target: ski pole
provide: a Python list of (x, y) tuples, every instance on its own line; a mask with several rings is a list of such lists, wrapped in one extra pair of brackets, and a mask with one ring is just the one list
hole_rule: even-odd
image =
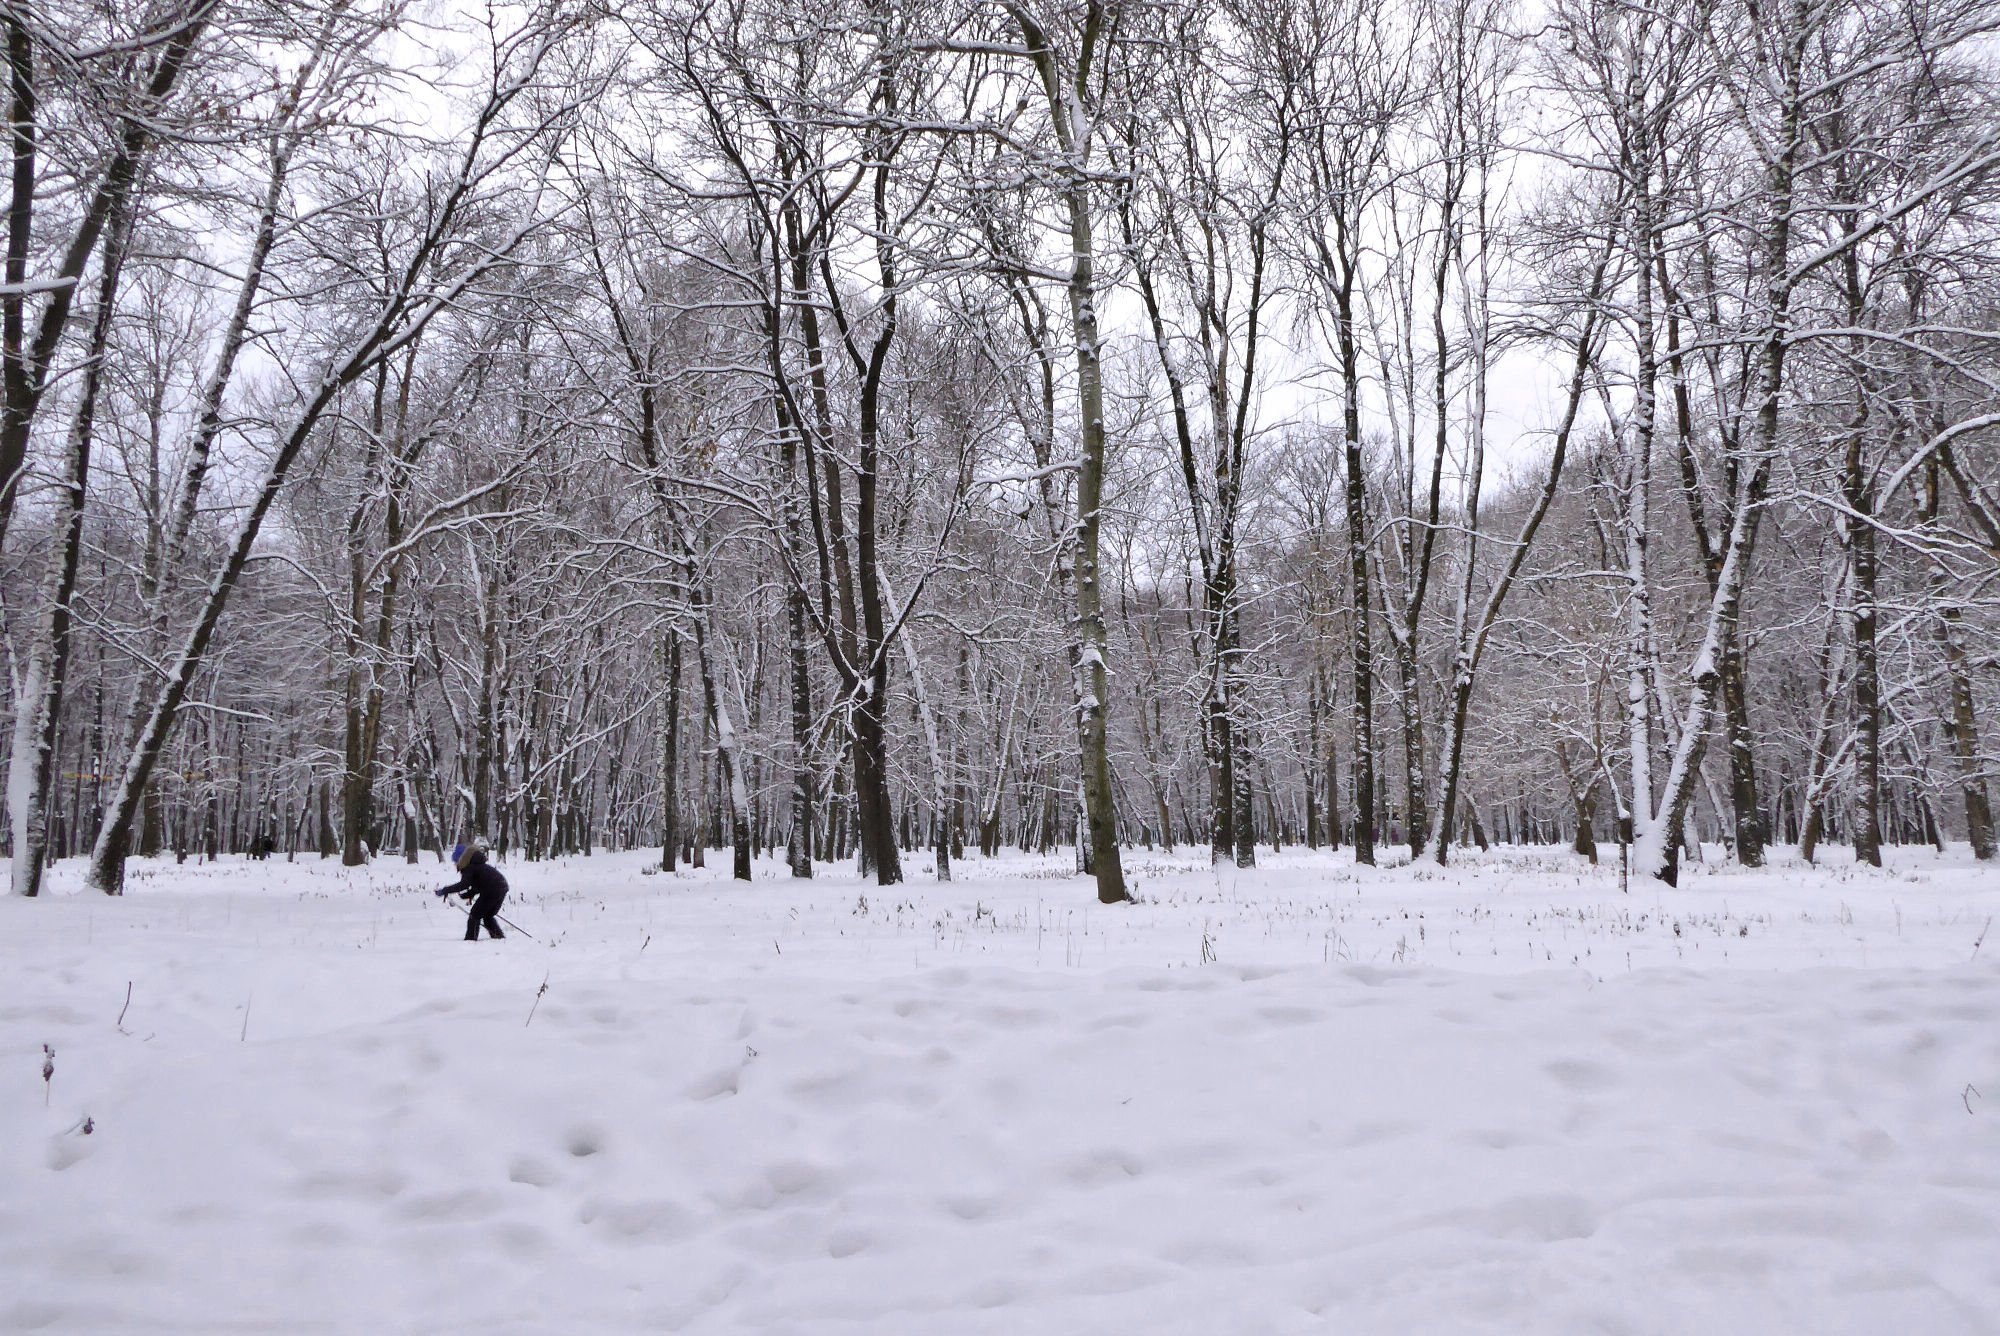
[[(532, 935), (527, 933), (511, 920), (496, 912), (494, 916), (499, 921), (515, 931), (528, 940), (535, 940)], [(465, 913), (470, 916), (470, 907), (460, 903), (461, 912)]]

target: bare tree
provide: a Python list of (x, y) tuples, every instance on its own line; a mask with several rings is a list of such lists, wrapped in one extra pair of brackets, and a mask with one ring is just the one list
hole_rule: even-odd
[[(408, 229), (397, 274), (375, 302), (364, 304), (322, 355), (321, 370), (274, 436), (271, 455), (184, 638), (154, 689), (92, 853), (88, 884), (113, 895), (121, 890), (133, 816), (181, 702), (203, 660), (225, 606), (290, 467), (344, 389), (421, 335), (424, 328), (506, 260), (544, 221), (533, 173), (545, 162), (566, 122), (567, 107), (537, 108), (529, 93), (553, 47), (567, 36), (571, 23), (559, 11), (541, 10), (498, 39), (484, 94), (475, 106), (470, 127), (429, 189), (408, 194)], [(495, 223), (482, 216), (495, 209), (496, 194), (520, 202)], [(530, 113), (521, 123), (509, 118), (517, 104)]]

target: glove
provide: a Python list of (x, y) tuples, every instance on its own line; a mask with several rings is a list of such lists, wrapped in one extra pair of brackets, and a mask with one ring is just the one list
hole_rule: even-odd
[(440, 899), (447, 897), (450, 893), (449, 888), (440, 888), (433, 893)]

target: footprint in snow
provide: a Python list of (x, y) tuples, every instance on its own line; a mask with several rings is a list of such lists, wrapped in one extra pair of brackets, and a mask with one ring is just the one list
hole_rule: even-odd
[(808, 1193), (824, 1185), (828, 1177), (826, 1171), (820, 1166), (804, 1160), (780, 1160), (766, 1167), (765, 1176), (771, 1187), (783, 1196), (790, 1197)]
[(1293, 1006), (1268, 1006), (1257, 1009), (1259, 1019), (1271, 1025), (1287, 1027), (1311, 1024), (1325, 1020), (1328, 1013), (1316, 1008)]
[(498, 1212), (501, 1202), (496, 1195), (484, 1189), (473, 1188), (422, 1194), (406, 1198), (397, 1206), (397, 1214), (406, 1219), (431, 1223), (450, 1224), (481, 1219)]
[(1578, 1092), (1603, 1090), (1617, 1084), (1617, 1076), (1598, 1063), (1583, 1059), (1560, 1059), (1547, 1064), (1544, 1070), (1560, 1085), (1569, 1090)]
[(1548, 1242), (1588, 1238), (1596, 1232), (1598, 1221), (1596, 1213), (1584, 1198), (1570, 1194), (1539, 1194), (1506, 1199), (1468, 1217), (1468, 1223), (1476, 1230), (1493, 1238)]
[(713, 1070), (695, 1079), (687, 1088), (687, 1097), (700, 1103), (725, 1096), (735, 1096), (739, 1091), (741, 1067), (721, 1067)]
[(351, 1169), (319, 1169), (303, 1176), (294, 1185), (293, 1190), (296, 1195), (307, 1198), (330, 1199), (371, 1200), (393, 1198), (403, 1191), (408, 1182), (404, 1176), (390, 1168)]
[(946, 1195), (941, 1200), (948, 1213), (959, 1220), (970, 1222), (982, 1219), (992, 1214), (1000, 1203), (996, 1194), (973, 1192), (961, 1192)]
[(688, 1233), (693, 1217), (688, 1210), (675, 1202), (657, 1199), (638, 1199), (618, 1200), (593, 1199), (583, 1202), (576, 1217), (584, 1225), (601, 1225), (618, 1236), (628, 1239), (660, 1239)]
[(1071, 1159), (1063, 1168), (1062, 1173), (1072, 1183), (1081, 1187), (1095, 1187), (1124, 1182), (1137, 1177), (1142, 1173), (1143, 1167), (1139, 1160), (1124, 1149), (1114, 1147), (1084, 1153)]
[(553, 1167), (538, 1158), (527, 1156), (517, 1156), (510, 1165), (508, 1178), (512, 1182), (542, 1188), (552, 1186), (557, 1180), (557, 1174)]
[(826, 1245), (829, 1256), (837, 1260), (854, 1256), (866, 1250), (873, 1241), (865, 1231), (852, 1227), (842, 1227), (829, 1234)]

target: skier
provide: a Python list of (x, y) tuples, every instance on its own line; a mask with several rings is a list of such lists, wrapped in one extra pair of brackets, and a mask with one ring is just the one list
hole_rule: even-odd
[(453, 852), (453, 862), (460, 874), (459, 882), (435, 892), (441, 898), (456, 892), (464, 899), (474, 902), (469, 909), (465, 940), (477, 940), (482, 923), (491, 939), (503, 938), (496, 916), (508, 892), (508, 884), (504, 876), (488, 862), (484, 840), (456, 846)]

